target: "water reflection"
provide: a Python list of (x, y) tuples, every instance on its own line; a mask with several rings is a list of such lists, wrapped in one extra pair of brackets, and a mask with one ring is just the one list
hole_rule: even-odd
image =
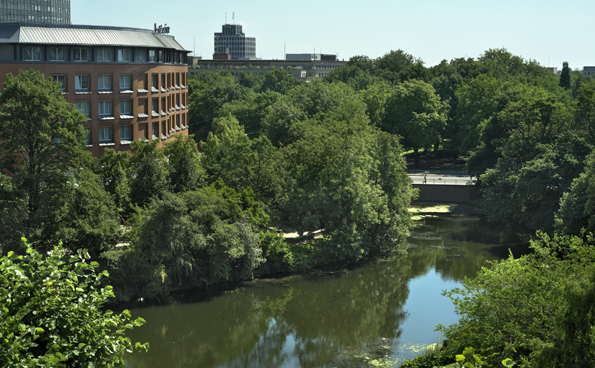
[[(129, 337), (134, 341), (150, 342), (151, 347), (148, 354), (135, 354), (126, 357), (126, 366), (138, 368), (169, 367), (303, 367), (350, 366), (348, 359), (339, 358), (375, 344), (394, 352), (407, 341), (401, 341), (402, 327), (408, 315), (405, 305), (409, 296), (410, 280), (423, 275), (435, 275), (443, 280), (460, 281), (466, 276), (472, 276), (488, 261), (507, 257), (509, 246), (516, 254), (526, 251), (526, 245), (501, 229), (488, 228), (484, 223), (469, 215), (451, 214), (432, 214), (419, 220), (410, 239), (412, 246), (407, 257), (371, 265), (354, 270), (277, 282), (257, 282), (236, 291), (200, 303), (177, 303), (167, 306), (134, 309), (133, 314), (147, 319), (146, 325), (130, 332)], [(420, 328), (411, 324), (413, 318), (405, 324), (410, 328)]]
[(149, 322), (141, 328), (133, 331), (128, 335), (135, 341), (149, 341), (151, 348), (149, 354), (136, 354), (127, 358), (127, 367), (278, 367), (286, 366), (319, 367), (328, 363), (343, 349), (360, 346), (380, 338), (396, 339), (401, 333), (399, 326), (406, 317), (403, 306), (408, 296), (407, 282), (411, 273), (410, 263), (406, 258), (329, 276), (325, 275), (291, 281), (281, 285), (258, 285), (216, 298), (206, 303), (186, 304), (175, 304), (165, 307), (154, 307), (134, 310), (134, 314), (142, 316)]

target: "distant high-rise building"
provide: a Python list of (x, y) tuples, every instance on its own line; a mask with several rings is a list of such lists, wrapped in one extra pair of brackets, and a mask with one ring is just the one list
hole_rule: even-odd
[(237, 24), (226, 24), (222, 26), (222, 32), (214, 35), (214, 59), (220, 59), (222, 55), (229, 55), (229, 59), (252, 59), (256, 58), (256, 38), (250, 37), (246, 37), (242, 30), (242, 26)]
[(71, 24), (71, 15), (70, 0), (0, 0), (0, 23), (20, 23), (53, 24)]

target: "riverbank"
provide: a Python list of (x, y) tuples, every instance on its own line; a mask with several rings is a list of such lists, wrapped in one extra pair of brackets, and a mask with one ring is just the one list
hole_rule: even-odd
[(132, 309), (132, 314), (147, 319), (146, 327), (130, 333), (152, 344), (148, 355), (135, 354), (127, 358), (127, 366), (147, 368), (184, 365), (217, 368), (227, 367), (290, 368), (304, 366), (331, 367), (369, 366), (383, 361), (401, 363), (420, 354), (425, 346), (438, 342), (440, 334), (432, 330), (437, 323), (456, 323), (457, 317), (449, 300), (441, 295), (441, 290), (454, 288), (466, 277), (473, 276), (487, 261), (506, 258), (510, 247), (517, 254), (522, 242), (499, 228), (491, 228), (480, 218), (468, 213), (466, 208), (457, 205), (450, 212), (433, 210), (423, 213), (425, 217), (415, 221), (407, 256), (368, 262), (350, 269), (264, 279), (224, 287), (210, 288), (199, 298), (194, 291), (183, 294), (181, 298), (167, 305), (144, 306)]

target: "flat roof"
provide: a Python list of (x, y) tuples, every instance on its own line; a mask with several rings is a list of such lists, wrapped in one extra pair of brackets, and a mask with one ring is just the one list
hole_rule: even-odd
[(177, 42), (173, 36), (155, 33), (151, 30), (126, 27), (96, 26), (88, 25), (68, 25), (46, 24), (15, 23), (0, 24), (0, 44), (12, 43), (25, 44), (43, 44), (109, 46), (139, 47), (174, 49), (180, 51), (187, 51)]

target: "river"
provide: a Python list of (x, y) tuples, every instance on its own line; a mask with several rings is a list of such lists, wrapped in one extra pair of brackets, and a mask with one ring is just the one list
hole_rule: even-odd
[(132, 315), (148, 320), (145, 325), (127, 334), (133, 341), (150, 342), (150, 352), (126, 356), (126, 368), (165, 368), (198, 367), (202, 368), (245, 367), (264, 368), (275, 367), (367, 367), (377, 359), (388, 358), (396, 368), (405, 360), (419, 355), (424, 348), (439, 341), (441, 335), (433, 330), (436, 324), (448, 325), (457, 321), (457, 316), (449, 299), (441, 295), (442, 291), (459, 286), (464, 277), (475, 275), (486, 262), (507, 257), (510, 249), (515, 256), (528, 252), (527, 244), (513, 234), (485, 222), (472, 214), (465, 206), (416, 204), (415, 224), (409, 243), (408, 256), (371, 264), (351, 270), (275, 280), (258, 280), (240, 288), (198, 301), (191, 301), (193, 296), (186, 296), (185, 300), (165, 306), (155, 306), (132, 309)]

